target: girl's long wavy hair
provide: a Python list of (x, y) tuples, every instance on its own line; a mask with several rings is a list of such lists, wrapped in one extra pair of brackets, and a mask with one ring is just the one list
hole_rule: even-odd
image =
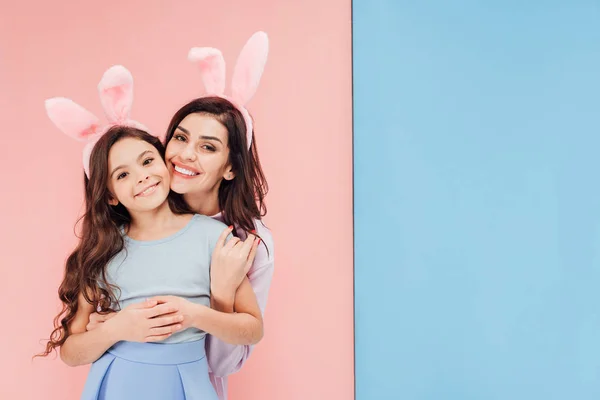
[(198, 113), (212, 116), (222, 124), (228, 132), (229, 158), (235, 178), (231, 180), (222, 180), (218, 194), (219, 205), (225, 224), (235, 226), (249, 232), (255, 229), (254, 220), (259, 220), (266, 215), (267, 209), (264, 200), (268, 190), (268, 185), (259, 160), (256, 139), (253, 131), (251, 146), (248, 150), (246, 134), (246, 125), (240, 111), (228, 100), (215, 96), (195, 99), (185, 105), (177, 111), (171, 120), (167, 130), (165, 144), (168, 145), (181, 121), (190, 114)]
[[(108, 204), (111, 195), (108, 189), (109, 176), (108, 167), (109, 152), (114, 144), (125, 138), (132, 138), (144, 141), (155, 147), (164, 160), (165, 149), (159, 139), (141, 130), (132, 127), (116, 126), (111, 128), (102, 136), (94, 147), (90, 157), (90, 175), (89, 180), (84, 174), (85, 202), (85, 212), (76, 224), (81, 223), (79, 235), (79, 243), (66, 262), (64, 277), (58, 291), (59, 297), (63, 304), (62, 310), (54, 319), (54, 329), (46, 345), (46, 350), (37, 356), (46, 356), (64, 344), (69, 335), (69, 325), (74, 320), (78, 306), (79, 294), (100, 313), (115, 311), (111, 307), (116, 301), (114, 293), (116, 287), (108, 284), (106, 277), (106, 267), (112, 258), (124, 249), (124, 241), (122, 236), (121, 227), (126, 226), (131, 222), (130, 214), (123, 205), (112, 206)], [(182, 214), (191, 212), (180, 195), (170, 191), (167, 202), (174, 213)]]

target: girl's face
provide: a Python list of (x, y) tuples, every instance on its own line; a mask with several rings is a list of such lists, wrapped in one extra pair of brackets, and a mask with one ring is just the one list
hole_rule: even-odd
[(109, 152), (108, 167), (108, 188), (113, 197), (109, 202), (112, 206), (120, 203), (130, 212), (142, 212), (155, 210), (165, 202), (169, 193), (169, 174), (165, 164), (158, 151), (153, 145), (142, 140), (131, 138), (126, 138), (114, 143)]
[(193, 113), (184, 118), (176, 129), (171, 140), (167, 143), (165, 160), (171, 176), (171, 188), (174, 192), (182, 194), (203, 194), (218, 193), (218, 187), (223, 179), (230, 180), (234, 178), (229, 161), (228, 133), (226, 128), (215, 118), (207, 114)]

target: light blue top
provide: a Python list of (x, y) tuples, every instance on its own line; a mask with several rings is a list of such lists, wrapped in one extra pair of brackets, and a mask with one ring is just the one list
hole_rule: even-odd
[[(107, 282), (120, 288), (114, 293), (119, 303), (113, 306), (117, 309), (122, 309), (131, 304), (142, 302), (146, 299), (154, 296), (163, 295), (179, 296), (197, 304), (210, 306), (210, 263), (213, 250), (219, 237), (226, 225), (209, 217), (195, 214), (183, 229), (167, 237), (151, 241), (140, 241), (132, 239), (124, 233), (125, 248), (112, 259), (107, 267)], [(193, 327), (174, 334), (162, 343), (179, 343), (203, 339), (206, 333)]]

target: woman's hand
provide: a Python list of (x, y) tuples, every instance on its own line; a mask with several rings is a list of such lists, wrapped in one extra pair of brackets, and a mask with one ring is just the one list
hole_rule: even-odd
[[(230, 233), (233, 227), (229, 227), (222, 233), (217, 242), (212, 255), (211, 266), (211, 297), (213, 302), (220, 303), (232, 308), (236, 291), (247, 274), (254, 261), (256, 250), (261, 240), (251, 233), (244, 241), (234, 236), (225, 243), (227, 237)], [(216, 309), (220, 309), (224, 311), (234, 311), (232, 310), (226, 310), (217, 306)]]
[(156, 301), (151, 299), (141, 303), (133, 304), (105, 319), (102, 323), (115, 338), (119, 340), (138, 342), (156, 342), (161, 341), (169, 337), (174, 333), (183, 329), (182, 323), (185, 318), (173, 304), (160, 304)]
[(101, 314), (97, 312), (90, 314), (88, 323), (86, 326), (86, 331), (90, 331), (100, 327), (100, 325), (113, 317), (118, 313), (114, 312), (113, 312), (105, 314)]

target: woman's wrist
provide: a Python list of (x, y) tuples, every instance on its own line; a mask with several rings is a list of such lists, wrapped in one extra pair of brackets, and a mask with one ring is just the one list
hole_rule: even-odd
[(212, 308), (218, 311), (231, 313), (233, 310), (235, 298), (236, 288), (228, 287), (211, 287), (211, 300)]
[(111, 345), (123, 340), (122, 335), (118, 328), (117, 321), (111, 319), (99, 325), (97, 329), (103, 338), (104, 337)]

